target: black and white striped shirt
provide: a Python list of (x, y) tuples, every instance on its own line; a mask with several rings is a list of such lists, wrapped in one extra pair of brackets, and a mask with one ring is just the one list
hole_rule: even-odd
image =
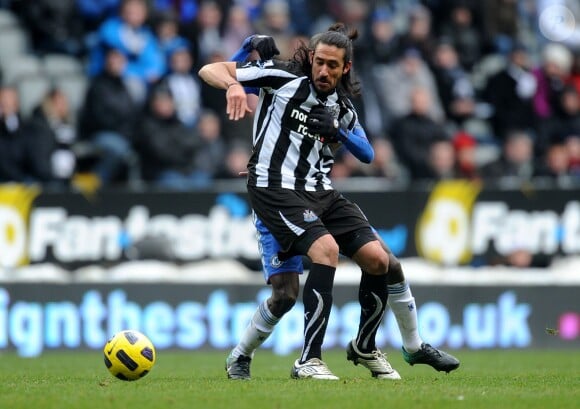
[(356, 112), (347, 98), (338, 96), (336, 92), (328, 96), (324, 102), (319, 100), (313, 85), (295, 63), (271, 60), (243, 63), (238, 63), (236, 73), (237, 78), (245, 87), (257, 87), (261, 89), (259, 102), (255, 115), (253, 129), (253, 152), (248, 165), (249, 174), (248, 181), (249, 186), (282, 188), (305, 191), (333, 190), (329, 176), (334, 160), (334, 156), (330, 146), (319, 141), (319, 137), (308, 132), (306, 125), (306, 120), (311, 108), (322, 103), (338, 117), (341, 127), (351, 130), (358, 121)]

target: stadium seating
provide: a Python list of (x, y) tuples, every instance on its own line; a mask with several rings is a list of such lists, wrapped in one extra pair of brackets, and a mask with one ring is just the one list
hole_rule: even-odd
[(26, 53), (29, 49), (29, 40), (26, 32), (22, 29), (18, 27), (11, 27), (0, 30), (0, 61), (4, 61), (18, 55)]
[(11, 29), (20, 27), (20, 23), (18, 17), (12, 12), (10, 10), (0, 9), (0, 31), (9, 28)]
[(42, 100), (42, 99), (50, 89), (52, 85), (50, 79), (46, 76), (42, 74), (29, 76), (20, 77), (16, 85), (20, 96), (20, 105), (23, 116), (28, 116), (32, 111)]
[(0, 62), (0, 66), (2, 70), (4, 82), (8, 84), (14, 84), (18, 82), (20, 78), (38, 75), (42, 74), (42, 64), (38, 57), (37, 57), (32, 54), (17, 54), (4, 59)]
[(64, 92), (68, 99), (72, 111), (78, 112), (83, 104), (86, 91), (88, 84), (88, 78), (81, 72), (74, 74), (65, 74), (52, 77), (51, 81), (53, 85)]
[(71, 74), (78, 75), (83, 73), (83, 67), (81, 62), (75, 57), (63, 54), (47, 54), (42, 58), (43, 71), (51, 77), (55, 77), (69, 75)]

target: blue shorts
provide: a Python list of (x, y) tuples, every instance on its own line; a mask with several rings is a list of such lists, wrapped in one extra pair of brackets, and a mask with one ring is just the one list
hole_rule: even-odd
[(253, 216), (254, 224), (258, 234), (258, 243), (263, 269), (264, 278), (269, 285), (270, 281), (270, 277), (276, 274), (292, 272), (303, 274), (303, 265), (302, 256), (294, 256), (284, 261), (279, 261), (278, 254), (282, 247), (254, 212)]

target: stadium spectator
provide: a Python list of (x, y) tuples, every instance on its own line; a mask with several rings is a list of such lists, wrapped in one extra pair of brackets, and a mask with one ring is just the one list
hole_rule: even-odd
[(38, 183), (43, 181), (44, 177), (41, 170), (36, 167), (40, 162), (36, 156), (38, 152), (35, 148), (31, 139), (28, 134), (24, 132), (23, 124), (19, 108), (19, 99), (17, 90), (12, 86), (0, 86), (0, 183), (12, 182), (25, 183)]
[(387, 138), (376, 138), (371, 142), (375, 153), (374, 159), (369, 165), (361, 166), (361, 173), (365, 176), (378, 177), (386, 180), (396, 186), (405, 186), (409, 181), (409, 172), (400, 162), (395, 153), (391, 143)]
[(263, 5), (261, 17), (254, 24), (257, 33), (273, 37), (280, 52), (279, 59), (290, 59), (295, 51), (291, 48), (291, 40), (295, 33), (290, 18), (290, 9), (288, 3), (283, 0), (267, 0)]
[(373, 13), (371, 21), (371, 28), (369, 32), (369, 55), (363, 61), (368, 59), (373, 64), (388, 64), (394, 62), (398, 56), (399, 48), (399, 38), (393, 21), (394, 17), (389, 9), (385, 7), (381, 7), (376, 9)]
[(169, 61), (171, 52), (177, 48), (184, 45), (189, 47), (187, 40), (179, 34), (179, 24), (178, 17), (174, 14), (170, 12), (166, 12), (162, 13), (157, 13), (153, 15), (153, 22), (154, 32), (157, 38), (160, 47), (164, 55), (166, 63)]
[(31, 38), (34, 50), (42, 54), (47, 53), (64, 53), (80, 57), (85, 51), (84, 36), (84, 25), (75, 0), (36, 0), (29, 2), (15, 1), (12, 7), (24, 23)]
[(479, 164), (476, 157), (477, 151), (477, 140), (470, 134), (464, 131), (459, 131), (453, 136), (452, 140), (455, 151), (456, 161), (457, 175), (459, 178), (470, 179), (479, 179)]
[(580, 50), (576, 50), (574, 53), (573, 58), (573, 62), (569, 79), (569, 83), (576, 88), (577, 91), (580, 95)]
[[(196, 128), (200, 143), (195, 153), (195, 168), (204, 174), (210, 179), (223, 176), (222, 168), (228, 163), (228, 148), (224, 140), (222, 133), (221, 121), (218, 114), (210, 110), (205, 110), (200, 115)], [(244, 169), (235, 169), (233, 174), (226, 177), (239, 177), (239, 170), (245, 170), (245, 165), (249, 157), (246, 150), (245, 161), (243, 165)]]
[(536, 117), (533, 107), (533, 98), (537, 89), (537, 80), (531, 72), (529, 65), (529, 54), (527, 49), (522, 43), (515, 43), (509, 54), (507, 65), (489, 78), (483, 92), (485, 100), (490, 103), (493, 108), (493, 112), (490, 120), (495, 136), (500, 144), (511, 129), (521, 129), (530, 130), (536, 127)]
[(385, 109), (381, 109), (380, 99), (381, 87), (377, 86), (376, 80), (375, 67), (382, 67), (378, 70), (383, 70), (395, 61), (398, 57), (399, 48), (398, 37), (395, 26), (394, 17), (388, 8), (384, 7), (379, 7), (372, 14), (370, 18), (370, 28), (366, 30), (366, 35), (361, 42), (365, 43), (367, 52), (362, 54), (357, 57), (359, 62), (357, 71), (367, 92), (363, 95), (364, 109), (360, 110), (364, 116), (364, 120), (369, 134), (383, 134), (390, 119), (389, 115), (385, 114)]
[(511, 0), (488, 0), (482, 3), (483, 13), (483, 25), (486, 47), (489, 52), (496, 52), (506, 56), (513, 47), (513, 43), (517, 40), (520, 32), (520, 25), (518, 19), (518, 2)]
[(429, 146), (427, 168), (427, 173), (423, 179), (442, 180), (454, 179), (457, 178), (456, 163), (456, 153), (452, 142), (448, 139), (443, 139), (432, 142)]
[(195, 20), (198, 12), (198, 0), (150, 0), (151, 6), (155, 13), (169, 13), (178, 17), (179, 24), (187, 24)]
[(400, 40), (400, 52), (404, 52), (409, 49), (414, 49), (418, 50), (420, 56), (423, 61), (428, 62), (431, 60), (435, 46), (435, 39), (432, 27), (431, 13), (425, 6), (418, 4), (410, 8), (408, 16), (407, 26)]
[(500, 264), (518, 269), (533, 268), (547, 268), (551, 263), (552, 256), (539, 253), (534, 253), (528, 249), (523, 245), (516, 245), (502, 258), (500, 258), (499, 263)]
[(41, 103), (34, 110), (31, 116), (24, 124), (25, 131), (33, 144), (34, 153), (36, 160), (37, 177), (48, 187), (59, 188), (69, 186), (75, 173), (76, 161), (74, 146), (77, 139), (75, 124), (67, 96), (60, 89), (52, 89), (46, 94)]
[(1, 86), (0, 91), (0, 182), (35, 183), (54, 188), (61, 188), (67, 185), (75, 170), (75, 158), (71, 148), (75, 138), (74, 129), (72, 125), (66, 97), (63, 93), (57, 90), (51, 90), (44, 98), (41, 105), (35, 109), (31, 119), (22, 120), (19, 110), (19, 100), (17, 90), (10, 86)]
[(290, 20), (293, 27), (293, 31), (296, 33), (307, 36), (312, 32), (313, 22), (317, 15), (320, 6), (324, 7), (324, 1), (316, 2), (305, 0), (287, 0), (289, 6)]
[(135, 134), (135, 148), (139, 154), (143, 179), (154, 187), (172, 190), (184, 191), (206, 187), (210, 184), (210, 177), (202, 171), (196, 168), (194, 159), (197, 151), (201, 144), (200, 138), (193, 129), (187, 127), (178, 119), (174, 100), (170, 90), (163, 82), (162, 83), (153, 88), (143, 113), (139, 119)]
[(409, 182), (410, 178), (408, 170), (403, 166), (396, 156), (390, 141), (384, 137), (378, 137), (372, 140), (372, 144), (375, 154), (373, 161), (369, 164), (362, 164), (349, 152), (345, 149), (341, 149), (335, 156), (335, 163), (332, 170), (331, 176), (333, 180), (344, 179), (351, 177), (373, 177), (382, 179), (388, 182), (393, 186), (406, 186)]
[[(335, 2), (337, 4), (336, 9), (332, 16), (334, 17), (335, 21), (339, 21), (350, 27), (356, 29), (359, 33), (361, 40), (358, 45), (354, 50), (354, 58), (358, 61), (362, 62), (368, 58), (370, 43), (369, 41), (363, 41), (363, 39), (368, 39), (370, 35), (370, 27), (369, 22), (373, 8), (373, 2), (369, 2), (365, 0), (340, 0)], [(364, 65), (358, 68), (362, 72)]]
[(542, 58), (541, 65), (533, 70), (537, 83), (537, 88), (533, 100), (535, 114), (542, 119), (548, 118), (554, 114), (554, 108), (557, 104), (560, 94), (563, 90), (567, 81), (568, 81), (572, 64), (572, 56), (570, 50), (561, 44), (555, 43), (547, 43), (542, 50)]
[(147, 26), (148, 10), (146, 0), (121, 0), (119, 15), (109, 18), (99, 27), (96, 42), (90, 51), (88, 73), (93, 76), (101, 72), (105, 63), (105, 54), (107, 49), (114, 48), (125, 55), (127, 62), (121, 74), (129, 86), (135, 100), (143, 101), (146, 95), (148, 86), (160, 78), (164, 73), (166, 69), (165, 59), (158, 42), (152, 30)]
[(239, 46), (246, 38), (255, 33), (255, 30), (250, 19), (248, 9), (240, 5), (234, 4), (228, 11), (223, 39), (224, 53), (227, 55), (231, 55), (238, 50)]
[(580, 130), (576, 130), (578, 131), (567, 136), (564, 142), (569, 158), (569, 173), (573, 176), (576, 183), (580, 183)]
[(568, 173), (572, 176), (573, 180), (576, 184), (580, 183), (580, 128), (576, 133), (570, 134), (564, 141), (564, 145), (568, 154)]
[(246, 144), (238, 143), (232, 143), (228, 148), (223, 163), (215, 177), (217, 179), (239, 179), (241, 174), (247, 173), (247, 167), (248, 161), (251, 155), (251, 151)]
[(547, 148), (547, 152), (543, 158), (544, 160), (538, 165), (536, 173), (537, 176), (546, 177), (550, 178), (560, 186), (563, 186), (571, 182), (570, 167), (570, 159), (566, 147), (563, 143), (554, 143)]
[(88, 142), (95, 147), (96, 161), (90, 166), (104, 186), (119, 181), (123, 175), (123, 171), (127, 169), (133, 157), (131, 146), (133, 132), (139, 109), (139, 105), (133, 98), (122, 76), (127, 62), (126, 55), (116, 49), (112, 48), (105, 52), (105, 65), (103, 71), (98, 75), (91, 79), (81, 111), (79, 123), (80, 138)]
[[(224, 113), (226, 108), (226, 103), (223, 97), (223, 91), (210, 86), (202, 80), (201, 85), (201, 94), (202, 106), (206, 109), (208, 109), (218, 113)], [(226, 60), (228, 58), (222, 51), (216, 50), (210, 54), (207, 61), (208, 63)], [(194, 66), (198, 64), (196, 63)]]
[(511, 186), (519, 186), (524, 182), (529, 182), (536, 174), (533, 151), (533, 140), (529, 133), (522, 130), (513, 130), (507, 136), (504, 142), (500, 158), (482, 167), (482, 177), (487, 180), (493, 179), (502, 181)]
[(422, 88), (429, 96), (430, 104), (426, 108), (426, 115), (435, 120), (443, 120), (444, 114), (439, 98), (434, 77), (428, 66), (421, 58), (419, 51), (415, 49), (407, 49), (404, 53), (395, 63), (384, 66), (378, 66), (375, 70), (375, 83), (382, 111), (381, 114), (388, 118), (396, 119), (407, 115), (412, 111), (411, 96), (416, 88)]
[(174, 42), (171, 48), (167, 50), (169, 66), (169, 72), (163, 77), (162, 81), (166, 82), (173, 96), (175, 103), (179, 120), (185, 125), (192, 128), (197, 123), (202, 108), (201, 95), (201, 89), (197, 77), (192, 73), (193, 61), (188, 42), (184, 40), (180, 42)]
[(540, 123), (538, 137), (535, 143), (535, 148), (536, 156), (540, 157), (544, 155), (550, 145), (563, 143), (568, 136), (574, 134), (580, 130), (580, 96), (575, 87), (568, 85), (561, 92), (555, 106), (553, 108), (553, 115)]
[(451, 16), (449, 20), (441, 29), (440, 35), (449, 39), (452, 45), (457, 52), (460, 65), (466, 70), (470, 71), (482, 55), (483, 41), (479, 32), (474, 25), (472, 12), (470, 8), (466, 5), (459, 3), (452, 8), (450, 14)]
[(21, 127), (21, 116), (19, 108), (19, 101), (18, 92), (15, 87), (8, 85), (2, 85), (0, 88), (2, 98), (0, 100), (0, 108), (1, 128), (4, 135), (10, 134), (17, 130)]
[(335, 161), (330, 175), (333, 180), (337, 180), (344, 179), (352, 177), (362, 176), (362, 167), (358, 163), (358, 159), (345, 150), (341, 150), (335, 154)]
[(425, 88), (415, 88), (410, 96), (411, 104), (411, 112), (395, 121), (388, 133), (395, 149), (396, 155), (409, 170), (413, 178), (429, 177), (429, 171), (427, 165), (429, 157), (430, 145), (436, 141), (447, 139), (447, 133), (443, 126), (432, 119), (429, 115), (429, 111), (431, 104), (431, 94)]
[(188, 40), (191, 45), (196, 70), (209, 60), (214, 53), (219, 52), (224, 55), (227, 50), (223, 50), (223, 12), (219, 4), (214, 0), (202, 0), (199, 5), (198, 12), (195, 20), (182, 26), (182, 35)]
[(117, 12), (121, 0), (76, 0), (76, 4), (80, 14), (81, 14), (86, 33), (90, 33), (96, 31), (101, 24), (107, 19), (114, 16)]
[(472, 25), (483, 37), (482, 20), (482, 2), (479, 0), (440, 0), (436, 1), (421, 1), (430, 11), (432, 18), (432, 28), (438, 39), (442, 34), (443, 28), (450, 25), (453, 18), (451, 11), (459, 7), (464, 7), (468, 9), (472, 18)]
[(460, 65), (457, 53), (453, 45), (446, 40), (441, 40), (436, 47), (433, 62), (433, 72), (437, 87), (439, 97), (446, 115), (447, 120), (452, 121), (460, 127), (464, 121), (472, 117), (475, 112), (475, 91), (470, 79), (469, 73)]

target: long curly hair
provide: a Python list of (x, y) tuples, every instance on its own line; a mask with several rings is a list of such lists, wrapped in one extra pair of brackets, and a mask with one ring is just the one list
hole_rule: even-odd
[[(310, 77), (312, 72), (312, 66), (309, 56), (310, 51), (314, 51), (319, 43), (334, 46), (345, 50), (344, 61), (345, 64), (353, 59), (353, 41), (358, 38), (358, 31), (355, 29), (348, 29), (345, 24), (339, 22), (332, 25), (324, 32), (313, 35), (307, 45), (303, 41), (295, 52), (293, 59), (299, 65), (302, 72)], [(350, 97), (360, 95), (360, 83), (351, 65), (351, 69), (345, 74), (342, 77), (337, 90), (340, 94), (344, 94)]]

